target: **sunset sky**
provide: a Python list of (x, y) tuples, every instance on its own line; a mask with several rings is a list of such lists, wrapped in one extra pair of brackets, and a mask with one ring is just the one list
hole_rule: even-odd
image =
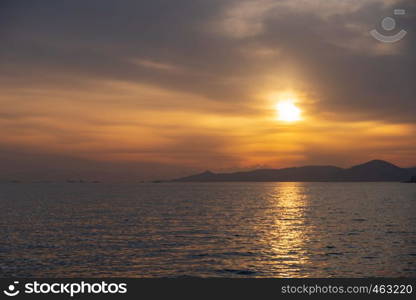
[[(39, 179), (70, 178), (140, 180), (175, 177), (206, 170), (226, 171), (322, 164), (348, 166), (374, 159), (384, 159), (404, 167), (416, 167), (416, 2), (412, 0), (145, 0), (34, 1), (3, 0), (0, 4), (0, 145), (1, 179)], [(402, 41), (392, 44), (381, 43), (370, 36), (369, 31), (376, 28), (381, 32), (380, 21), (387, 16), (395, 17), (398, 28), (409, 32)], [(406, 16), (393, 16), (394, 8), (406, 9)]]

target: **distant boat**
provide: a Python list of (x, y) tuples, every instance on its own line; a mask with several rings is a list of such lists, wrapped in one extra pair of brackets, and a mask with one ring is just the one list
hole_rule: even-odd
[(85, 181), (81, 179), (79, 180), (67, 180), (67, 183), (85, 183)]
[(412, 176), (410, 180), (411, 181), (406, 181), (403, 183), (416, 183), (416, 176)]

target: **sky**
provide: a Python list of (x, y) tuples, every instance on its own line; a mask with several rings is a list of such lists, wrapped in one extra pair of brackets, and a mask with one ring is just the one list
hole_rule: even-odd
[[(20, 179), (45, 180), (69, 178), (82, 178), (104, 180), (141, 180), (164, 179), (210, 170), (218, 172), (309, 165), (334, 165), (346, 167), (374, 159), (384, 159), (403, 167), (416, 167), (416, 36), (416, 4), (414, 0), (143, 0), (37, 1), (3, 0), (0, 4), (0, 143), (1, 179)], [(289, 122), (278, 117), (279, 102), (290, 101), (302, 112), (298, 120)], [(409, 33), (398, 43), (381, 43), (368, 33), (373, 29), (390, 36), (403, 28)], [(389, 34), (380, 27), (382, 19), (391, 16), (397, 21), (396, 30)], [(406, 16), (393, 16), (395, 8), (406, 9)]]

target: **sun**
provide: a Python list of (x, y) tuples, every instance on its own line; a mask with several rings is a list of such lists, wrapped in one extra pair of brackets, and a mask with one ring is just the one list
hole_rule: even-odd
[(301, 111), (295, 104), (296, 103), (292, 100), (285, 100), (277, 103), (276, 108), (277, 108), (278, 118), (281, 121), (287, 122), (291, 122), (300, 121), (302, 112)]

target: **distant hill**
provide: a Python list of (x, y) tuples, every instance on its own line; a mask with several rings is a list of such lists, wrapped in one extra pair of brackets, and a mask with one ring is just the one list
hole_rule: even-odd
[(176, 182), (236, 182), (240, 181), (249, 182), (289, 182), (293, 181), (306, 182), (333, 182), (348, 181), (359, 182), (408, 181), (411, 177), (416, 175), (416, 168), (401, 168), (385, 161), (379, 160), (374, 160), (369, 162), (346, 169), (333, 166), (309, 166), (279, 169), (260, 169), (246, 172), (224, 173), (215, 173), (208, 171), (198, 174), (173, 180)]

